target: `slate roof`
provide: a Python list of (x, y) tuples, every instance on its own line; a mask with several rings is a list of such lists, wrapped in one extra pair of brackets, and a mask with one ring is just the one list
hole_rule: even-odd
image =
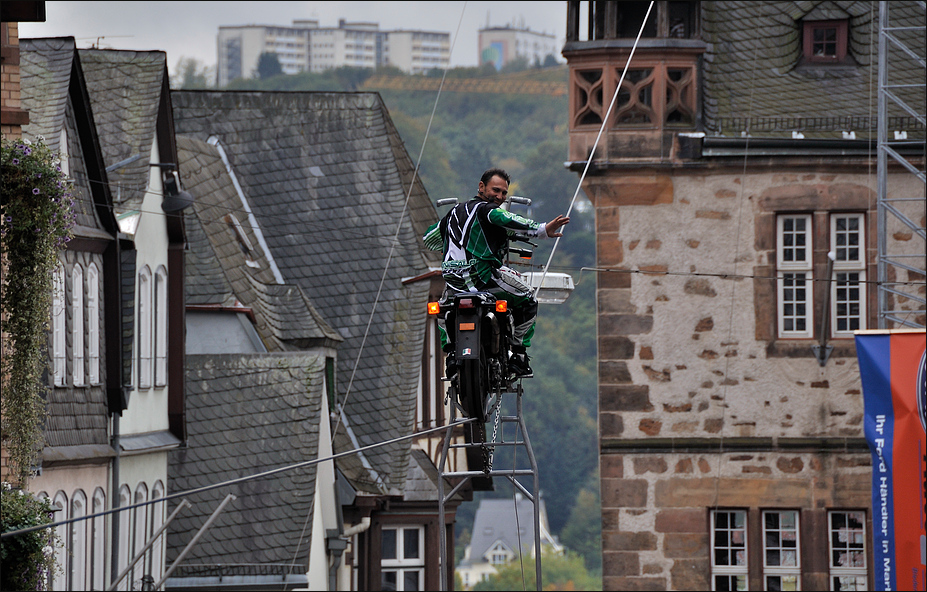
[[(470, 544), (469, 564), (484, 562), (483, 556), (497, 541), (501, 541), (517, 555), (523, 550), (528, 551), (534, 546), (534, 514), (533, 503), (519, 494), (516, 499), (482, 499), (475, 514)], [(544, 534), (550, 532), (547, 522), (546, 506), (542, 498), (540, 504), (541, 539), (542, 545), (552, 542), (550, 538), (546, 538)]]
[[(30, 112), (30, 122), (22, 128), (24, 137), (34, 139), (41, 137), (51, 150), (68, 155), (69, 175), (73, 181), (75, 204), (78, 216), (75, 234), (87, 236), (99, 236), (93, 229), (101, 228), (101, 224), (94, 209), (84, 150), (99, 150), (97, 146), (83, 147), (77, 130), (74, 107), (69, 100), (72, 76), (82, 76), (74, 38), (20, 39), (21, 98), (23, 107)], [(61, 146), (61, 130), (68, 130), (68, 146)], [(79, 80), (78, 87), (83, 86), (83, 80)], [(89, 103), (84, 108), (91, 109)]]
[[(76, 110), (89, 111), (89, 104), (75, 106), (74, 101), (86, 100), (86, 95), (71, 90), (83, 87), (74, 38), (20, 39), (21, 100), (23, 108), (30, 111), (30, 123), (23, 127), (24, 138), (42, 137), (52, 150), (69, 154), (70, 175), (74, 182), (72, 193), (78, 213), (76, 235), (113, 240), (98, 217), (88, 175), (85, 153), (98, 156), (95, 138), (83, 136), (77, 132)], [(45, 461), (108, 456), (112, 451), (109, 445), (107, 400), (104, 385), (83, 387), (49, 388), (48, 393), (44, 431), (46, 448), (43, 455)], [(60, 147), (61, 130), (66, 130), (70, 146)], [(106, 200), (106, 192), (98, 189), (98, 198)], [(73, 447), (70, 452), (62, 451), (63, 447)], [(114, 221), (110, 215), (110, 225), (115, 228)], [(117, 355), (117, 347), (112, 347), (113, 355)], [(70, 85), (76, 75), (75, 87)], [(69, 305), (65, 314), (71, 315)]]
[[(187, 386), (186, 410), (189, 446), (171, 452), (171, 487), (186, 491), (318, 458), (325, 357), (290, 352), (282, 354), (187, 355), (186, 360)], [(194, 507), (184, 509), (169, 527), (167, 561), (172, 562), (229, 492), (237, 497), (222, 513), (184, 561), (184, 565), (207, 563), (240, 564), (291, 563), (298, 552), (304, 567), (312, 529), (301, 530), (304, 520), (312, 514), (317, 464), (188, 496)], [(173, 500), (171, 511), (180, 501)]]
[[(185, 211), (188, 246), (185, 263), (187, 305), (246, 306), (255, 312), (257, 330), (269, 351), (286, 351), (318, 345), (333, 346), (344, 339), (316, 312), (301, 288), (294, 284), (278, 284), (257, 234), (248, 219), (248, 214), (216, 147), (194, 138), (179, 136), (177, 140), (179, 157), (183, 165), (185, 189), (195, 196), (193, 207)], [(250, 250), (247, 257), (243, 248)]]
[[(411, 450), (411, 461), (403, 493), (403, 500), (409, 502), (433, 502), (438, 499), (438, 471), (431, 459), (425, 451), (417, 448)], [(459, 491), (450, 500), (460, 502), (465, 501)], [(453, 489), (453, 485), (445, 479), (445, 495)]]
[(79, 53), (91, 97), (94, 116), (107, 168), (137, 155), (138, 159), (118, 169), (109, 172), (109, 181), (114, 201), (121, 210), (138, 210), (148, 186), (151, 150), (155, 135), (161, 97), (167, 83), (166, 54), (162, 51), (136, 51), (81, 49)]
[[(338, 349), (337, 389), (357, 444), (350, 441), (342, 425), (335, 436), (335, 448), (339, 453), (412, 433), (426, 318), (427, 282), (403, 284), (403, 279), (423, 275), (437, 260), (422, 247), (420, 236), (438, 217), (422, 185), (417, 181), (405, 208), (413, 166), (378, 94), (371, 93), (175, 91), (172, 95), (176, 132), (205, 141), (214, 135), (223, 147), (257, 218), (284, 280), (299, 285), (325, 320), (346, 339)], [(366, 452), (369, 469), (361, 466), (361, 460), (351, 455), (338, 464), (357, 489), (373, 493), (400, 493), (408, 470), (410, 442), (406, 441)]]
[[(878, 56), (878, 7), (869, 2), (851, 1), (790, 1), (764, 2), (701, 2), (702, 36), (709, 46), (703, 57), (703, 86), (702, 107), (705, 130), (711, 135), (738, 135), (747, 126), (736, 118), (751, 118), (751, 135), (789, 135), (792, 130), (801, 131), (808, 137), (840, 138), (840, 131), (860, 131), (865, 126), (875, 130)], [(805, 18), (816, 20), (849, 19), (848, 56), (845, 64), (824, 66), (802, 63), (801, 21)], [(924, 67), (893, 50), (890, 68), (892, 77), (899, 82), (924, 83)], [(924, 10), (911, 2), (891, 2), (891, 26), (909, 24), (924, 26)], [(924, 97), (922, 89), (895, 89), (910, 104), (924, 114)], [(895, 33), (924, 53), (923, 31)], [(892, 129), (915, 129), (914, 118), (906, 118)], [(890, 107), (889, 117), (908, 116), (898, 108)]]

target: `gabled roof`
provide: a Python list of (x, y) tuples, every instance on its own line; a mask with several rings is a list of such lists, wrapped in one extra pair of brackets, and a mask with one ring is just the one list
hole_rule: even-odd
[[(469, 560), (471, 564), (484, 561), (483, 556), (499, 542), (517, 554), (523, 551), (530, 551), (534, 546), (534, 512), (533, 503), (519, 494), (515, 499), (482, 499), (475, 514), (469, 549)], [(541, 543), (559, 545), (551, 535), (547, 522), (546, 506), (543, 499), (540, 499)]]
[(66, 126), (65, 114), (69, 96), (68, 89), (71, 81), (72, 69), (75, 59), (76, 46), (73, 38), (52, 38), (48, 39), (20, 39), (21, 96), (24, 105), (30, 112), (30, 120), (26, 127), (28, 135), (44, 137), (47, 145), (55, 151), (60, 151), (60, 132)]
[[(148, 184), (151, 151), (157, 128), (159, 112), (167, 82), (166, 54), (161, 51), (133, 51), (81, 49), (79, 53), (90, 92), (94, 115), (107, 168), (134, 158), (136, 159), (109, 172), (109, 179), (114, 201), (124, 209), (139, 209)], [(161, 154), (162, 161), (168, 160), (172, 155)]]
[(244, 306), (253, 310), (256, 320), (256, 329), (270, 351), (294, 350), (319, 345), (332, 346), (344, 340), (316, 311), (301, 288), (294, 284), (277, 283), (272, 262), (263, 249), (263, 234), (251, 224), (245, 203), (239, 195), (216, 147), (200, 140), (182, 136), (177, 138), (179, 156), (184, 168), (185, 188), (196, 198), (192, 207), (185, 211), (188, 242), (186, 258), (186, 301), (188, 305)]
[[(70, 177), (74, 183), (74, 194), (77, 213), (75, 235), (95, 238), (112, 239), (117, 231), (102, 153), (82, 67), (73, 38), (20, 39), (21, 98), (23, 107), (30, 112), (30, 122), (22, 128), (24, 137), (34, 139), (41, 138), (52, 150), (67, 156)], [(61, 146), (62, 131), (67, 131), (68, 146)]]
[[(73, 38), (53, 38), (49, 39), (24, 39), (20, 41), (20, 62), (22, 107), (30, 111), (30, 123), (22, 128), (25, 137), (42, 138), (52, 150), (67, 153), (70, 167), (70, 176), (74, 181), (73, 194), (78, 216), (74, 236), (109, 241), (115, 240), (116, 228), (98, 141), (92, 123), (91, 108)], [(44, 429), (46, 447), (43, 456), (44, 462), (108, 457), (113, 454), (109, 441), (106, 389), (98, 387), (49, 388)], [(67, 131), (68, 146), (60, 146), (62, 131)], [(112, 347), (113, 355), (118, 355), (115, 343)], [(73, 250), (78, 243), (74, 241), (69, 246)]]
[[(869, 2), (845, 1), (810, 2), (722, 2), (701, 2), (702, 37), (708, 44), (703, 59), (702, 105), (705, 129), (711, 134), (738, 135), (746, 128), (742, 118), (752, 118), (751, 135), (769, 135), (770, 130), (788, 133), (788, 118), (804, 118), (806, 126), (827, 127), (832, 139), (836, 118), (846, 118), (846, 131), (859, 131), (862, 118), (870, 118), (874, 130), (876, 113), (878, 50), (878, 7)], [(844, 64), (809, 64), (802, 61), (802, 22), (806, 20), (848, 19), (848, 55)], [(892, 25), (917, 24), (924, 27), (923, 10), (912, 3), (893, 2), (891, 10)], [(910, 60), (896, 60), (892, 75), (924, 82), (923, 67)], [(923, 107), (922, 89), (895, 89), (906, 99)], [(891, 115), (908, 115), (899, 110)]]
[[(410, 194), (412, 164), (378, 94), (371, 93), (177, 91), (172, 94), (177, 132), (204, 141), (214, 136), (230, 160), (285, 281), (299, 285), (323, 317), (346, 339), (338, 350), (337, 388), (352, 434), (340, 425), (334, 440), (338, 452), (382, 442), (412, 433), (426, 319), (427, 282), (403, 285), (402, 279), (426, 274), (435, 257), (423, 249), (420, 236), (438, 217), (422, 185), (417, 180)], [(358, 490), (374, 493), (400, 493), (408, 468), (410, 443), (406, 441), (369, 450), (362, 459), (347, 456), (339, 465)]]
[[(290, 352), (282, 354), (187, 355), (186, 360), (187, 384), (186, 415), (189, 446), (171, 452), (171, 487), (186, 491), (315, 459), (319, 453), (319, 432), (321, 417), (325, 360), (322, 356)], [(293, 562), (298, 553), (298, 564), (304, 569), (312, 529), (307, 529), (301, 541), (302, 526), (307, 517), (312, 515), (317, 464), (188, 496), (193, 507), (183, 510), (171, 524), (168, 539), (167, 562), (172, 562), (229, 492), (238, 497), (221, 514), (205, 536), (192, 549), (183, 564), (219, 563), (245, 565)], [(175, 576), (190, 575), (180, 571)]]

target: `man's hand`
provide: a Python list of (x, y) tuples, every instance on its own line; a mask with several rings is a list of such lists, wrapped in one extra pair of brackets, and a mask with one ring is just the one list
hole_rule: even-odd
[(564, 235), (558, 230), (570, 222), (570, 218), (559, 214), (558, 216), (546, 224), (546, 235), (551, 238), (561, 237)]

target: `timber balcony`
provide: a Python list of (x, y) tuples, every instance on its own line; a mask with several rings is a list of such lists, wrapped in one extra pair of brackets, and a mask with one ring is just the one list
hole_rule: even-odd
[[(648, 162), (670, 160), (677, 158), (676, 136), (681, 132), (695, 132), (699, 126), (698, 59), (704, 49), (704, 43), (689, 40), (686, 44), (694, 47), (642, 47), (645, 41), (651, 46), (654, 40), (642, 40), (635, 52), (596, 149), (594, 161), (598, 167), (621, 161)], [(584, 42), (568, 43), (563, 53), (569, 64), (569, 161), (585, 163), (594, 145), (628, 59), (632, 44), (621, 39), (608, 42)]]

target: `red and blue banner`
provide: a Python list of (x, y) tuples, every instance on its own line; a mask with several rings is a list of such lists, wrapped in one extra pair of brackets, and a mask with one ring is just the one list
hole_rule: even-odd
[(872, 497), (873, 551), (876, 590), (927, 590), (927, 568), (924, 563), (927, 546), (925, 495), (927, 412), (927, 390), (925, 366), (925, 331), (864, 331), (856, 334), (856, 348), (863, 390), (865, 411), (865, 435), (872, 454)]

